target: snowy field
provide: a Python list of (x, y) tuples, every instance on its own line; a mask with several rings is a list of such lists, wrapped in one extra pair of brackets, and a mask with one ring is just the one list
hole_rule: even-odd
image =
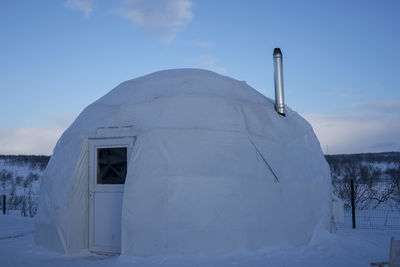
[(65, 255), (52, 252), (44, 248), (36, 246), (34, 242), (34, 219), (8, 215), (0, 215), (0, 266), (38, 266), (42, 267), (53, 266), (61, 267), (66, 266), (95, 266), (99, 267), (106, 266), (225, 266), (333, 266), (369, 266), (370, 262), (388, 260), (389, 242), (391, 235), (400, 240), (400, 231), (394, 232), (377, 232), (362, 230), (341, 229), (335, 234), (327, 234), (314, 240), (308, 246), (277, 246), (265, 248), (255, 251), (240, 251), (218, 256), (192, 255), (167, 255), (145, 258), (122, 256), (108, 256), (92, 254), (88, 252), (71, 255)]

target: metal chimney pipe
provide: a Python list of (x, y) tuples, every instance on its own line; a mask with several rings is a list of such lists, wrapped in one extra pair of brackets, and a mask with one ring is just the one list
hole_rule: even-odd
[(284, 105), (284, 98), (283, 77), (283, 71), (282, 54), (280, 48), (275, 48), (273, 53), (274, 71), (274, 77), (275, 99), (275, 108), (279, 115), (285, 116)]

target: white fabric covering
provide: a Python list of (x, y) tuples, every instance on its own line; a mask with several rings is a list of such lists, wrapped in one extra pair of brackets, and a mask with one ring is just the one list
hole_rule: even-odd
[(287, 108), (286, 118), (275, 113), (273, 102), (242, 82), (209, 71), (193, 69), (178, 69), (158, 72), (123, 83), (86, 108), (60, 138), (43, 177), (36, 226), (36, 242), (53, 250), (68, 253), (78, 252), (88, 247), (88, 137), (136, 136), (136, 141), (129, 159), (123, 202), (122, 223), (122, 254), (145, 256), (166, 253), (198, 253), (215, 254), (243, 248), (255, 249), (268, 245), (285, 243), (294, 245), (307, 243), (316, 232), (328, 231), (331, 213), (331, 195), (330, 172), (317, 139), (310, 125), (296, 113)]

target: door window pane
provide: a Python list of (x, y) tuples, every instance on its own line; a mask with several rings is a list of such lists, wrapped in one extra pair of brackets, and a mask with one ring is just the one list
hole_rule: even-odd
[(97, 184), (124, 184), (126, 176), (127, 168), (127, 147), (119, 147), (117, 148), (101, 148), (97, 149)]

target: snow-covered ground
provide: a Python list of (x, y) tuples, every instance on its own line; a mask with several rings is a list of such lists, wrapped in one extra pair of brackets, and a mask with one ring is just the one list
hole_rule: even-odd
[(98, 267), (107, 266), (172, 266), (176, 267), (185, 266), (304, 266), (369, 266), (370, 262), (387, 260), (389, 253), (389, 242), (391, 235), (400, 240), (400, 232), (374, 232), (363, 230), (341, 229), (335, 234), (327, 234), (314, 240), (309, 245), (301, 246), (277, 246), (260, 249), (256, 251), (237, 251), (227, 254), (215, 256), (195, 255), (166, 255), (143, 258), (126, 256), (108, 256), (93, 254), (88, 252), (71, 255), (58, 254), (38, 246), (34, 242), (34, 219), (8, 215), (0, 215), (0, 266), (38, 266), (42, 267), (51, 266), (61, 267), (66, 266), (94, 266)]

